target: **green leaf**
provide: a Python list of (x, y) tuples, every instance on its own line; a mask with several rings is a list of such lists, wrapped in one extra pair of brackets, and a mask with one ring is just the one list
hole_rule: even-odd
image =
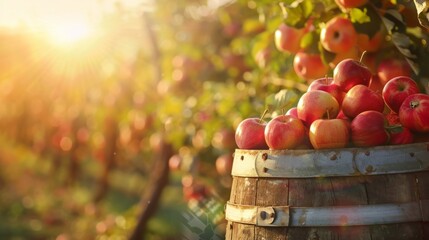
[(352, 23), (353, 22), (359, 23), (361, 24), (366, 23), (371, 21), (371, 19), (367, 14), (367, 8), (360, 9), (358, 8), (352, 8), (350, 11), (350, 15)]
[(350, 10), (350, 18), (357, 32), (366, 34), (371, 38), (378, 32), (380, 31), (380, 26), (381, 28), (382, 23), (381, 19), (377, 11), (374, 7), (369, 4), (363, 6), (358, 8), (354, 8)]
[(322, 62), (327, 65), (333, 61), (335, 59), (336, 55), (336, 54), (326, 50), (326, 48), (325, 50), (319, 42), (319, 49), (321, 56)]
[(417, 45), (407, 34), (406, 29), (406, 25), (403, 20), (401, 14), (396, 10), (390, 9), (386, 11), (386, 13), (382, 19), (384, 24), (391, 35), (392, 41), (395, 46), (403, 56), (404, 56), (416, 75), (420, 74), (420, 70), (419, 57), (416, 51)]
[(295, 1), (290, 1), (281, 3), (280, 5), (282, 9), (285, 21), (285, 24), (298, 28), (302, 28), (304, 27), (306, 23), (308, 18), (310, 17), (313, 12), (314, 8), (314, 3), (310, 0), (297, 0)]
[(425, 0), (414, 0), (415, 5), (417, 10), (418, 18), (421, 25), (428, 29), (429, 29), (429, 1)]
[(319, 33), (315, 31), (312, 31), (307, 33), (301, 38), (300, 44), (301, 48), (305, 50), (305, 52), (309, 53), (320, 54), (319, 45), (320, 34)]
[(305, 34), (302, 38), (300, 42), (300, 47), (304, 49), (309, 47), (314, 42), (313, 37), (313, 36), (312, 32), (309, 32)]
[(281, 90), (277, 93), (269, 95), (266, 99), (266, 108), (270, 110), (270, 111), (283, 110), (288, 109), (291, 107), (295, 105), (298, 100), (298, 95), (295, 91), (288, 89), (285, 89)]

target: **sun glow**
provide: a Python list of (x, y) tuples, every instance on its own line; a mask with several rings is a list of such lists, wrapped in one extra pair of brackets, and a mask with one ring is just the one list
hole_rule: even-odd
[(70, 45), (81, 41), (86, 39), (87, 38), (92, 34), (92, 30), (89, 24), (84, 22), (72, 22), (74, 23), (64, 24), (60, 24), (50, 27), (48, 31), (49, 31), (50, 38), (56, 43), (62, 45)]

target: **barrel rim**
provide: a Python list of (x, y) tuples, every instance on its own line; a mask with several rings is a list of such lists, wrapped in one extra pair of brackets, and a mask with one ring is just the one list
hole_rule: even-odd
[(429, 142), (422, 142), (413, 144), (378, 146), (369, 148), (353, 148), (331, 149), (316, 150), (312, 149), (276, 150), (255, 150), (235, 149), (232, 171), (232, 176), (245, 177), (289, 178), (333, 177), (336, 176), (351, 176), (393, 174), (429, 171)]

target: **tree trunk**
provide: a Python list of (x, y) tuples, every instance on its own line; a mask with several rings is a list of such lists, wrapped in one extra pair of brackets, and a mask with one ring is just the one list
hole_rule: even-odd
[(147, 223), (151, 216), (156, 212), (159, 201), (163, 190), (168, 183), (169, 175), (169, 169), (168, 162), (173, 153), (172, 146), (164, 141), (162, 141), (160, 148), (154, 155), (153, 164), (153, 170), (145, 192), (142, 198), (140, 203), (141, 207), (141, 211), (135, 228), (129, 239), (130, 240), (139, 240), (143, 239), (146, 228)]

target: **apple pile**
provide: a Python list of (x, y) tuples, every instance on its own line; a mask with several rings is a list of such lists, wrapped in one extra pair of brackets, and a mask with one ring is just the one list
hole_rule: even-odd
[[(273, 117), (268, 123), (258, 118), (249, 118), (242, 121), (238, 126), (235, 133), (235, 140), (238, 147), (242, 149), (271, 149), (275, 150), (308, 148), (323, 149), (353, 147), (368, 147), (392, 144), (407, 144), (417, 141), (414, 136), (429, 135), (429, 95), (422, 93), (414, 80), (408, 76), (397, 76), (388, 80), (380, 92), (369, 87), (372, 76), (370, 69), (364, 64), (359, 61), (350, 58), (343, 60), (336, 65), (333, 72), (333, 77), (325, 77), (314, 80), (300, 98), (296, 107), (289, 109), (286, 114)], [(428, 141), (427, 137), (422, 141)]]

